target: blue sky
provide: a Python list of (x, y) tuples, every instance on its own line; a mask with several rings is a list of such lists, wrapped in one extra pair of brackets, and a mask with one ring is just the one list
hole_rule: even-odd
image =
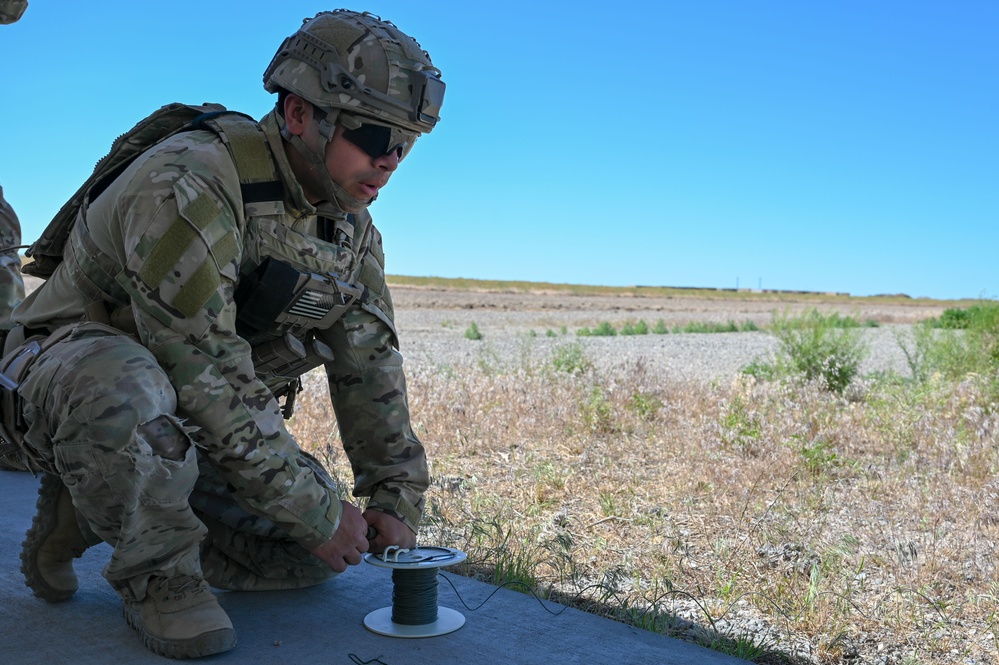
[[(955, 299), (999, 296), (999, 4), (991, 1), (684, 2), (407, 2), (386, 0), (354, 4), (392, 21), (424, 44), (448, 84), (441, 124), (421, 140), (371, 210), (385, 237), (388, 272), (393, 274), (611, 285), (652, 285), (792, 289)], [(0, 28), (0, 184), (21, 218), (26, 242), (32, 240), (88, 174), (114, 138), (154, 109), (169, 102), (217, 102), (260, 118), (274, 103), (261, 86), (261, 75), (281, 41), (307, 17), (336, 5), (308, 1), (32, 2), (20, 23)]]

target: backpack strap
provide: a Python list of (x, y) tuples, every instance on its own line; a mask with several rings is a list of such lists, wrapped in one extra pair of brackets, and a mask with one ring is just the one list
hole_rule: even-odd
[(247, 115), (232, 111), (216, 111), (200, 115), (192, 124), (192, 129), (207, 129), (216, 133), (227, 147), (234, 162), (240, 181), (241, 196), (246, 214), (283, 214), (284, 187), (277, 171), (269, 144), (257, 122)]

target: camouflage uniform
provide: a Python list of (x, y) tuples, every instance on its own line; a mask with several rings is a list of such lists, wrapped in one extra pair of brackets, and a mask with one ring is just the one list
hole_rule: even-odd
[[(330, 213), (341, 232), (336, 243), (317, 238), (320, 212), (308, 202), (285, 156), (274, 111), (261, 122), (285, 191), (284, 206), (256, 211), (242, 205), (239, 176), (228, 150), (214, 132), (201, 130), (178, 134), (144, 153), (81, 212), (66, 260), (15, 312), (14, 320), (30, 331), (58, 332), (31, 368), (19, 391), (23, 406), (25, 452), (39, 469), (61, 475), (89, 528), (115, 548), (104, 575), (124, 597), (143, 598), (150, 576), (197, 575), (203, 563), (208, 581), (231, 588), (288, 588), (317, 583), (333, 575), (310, 551), (331, 539), (342, 509), (331, 482), (288, 432), (272, 390), (288, 380), (255, 372), (249, 342), (237, 334), (234, 296), (243, 266), (273, 255), (304, 270), (338, 273), (364, 285), (360, 296), (337, 322), (315, 334), (334, 351), (325, 368), (338, 425), (355, 475), (354, 495), (370, 497), (368, 506), (394, 515), (416, 531), (429, 481), (423, 446), (411, 430), (403, 370), (394, 329), (392, 304), (384, 279), (381, 239), (365, 210), (351, 217)], [(111, 320), (134, 322), (134, 337), (85, 318), (94, 293), (113, 310)], [(94, 262), (113, 279), (94, 291)]]
[(13, 309), (24, 297), (24, 284), (21, 272), (21, 260), (17, 249), (21, 243), (21, 231), (19, 221), (13, 209), (4, 198), (2, 187), (0, 187), (0, 248), (4, 248), (0, 255), (0, 328), (10, 328), (10, 313)]
[[(21, 263), (17, 248), (21, 243), (21, 230), (19, 221), (13, 209), (4, 198), (2, 187), (0, 187), (0, 330), (11, 327), (10, 314), (13, 309), (24, 297), (24, 284), (20, 269)], [(27, 0), (0, 0), (0, 25), (12, 24), (21, 18), (27, 6)], [(23, 464), (14, 456), (8, 457), (4, 450), (4, 446), (0, 445), (0, 470), (24, 470)]]

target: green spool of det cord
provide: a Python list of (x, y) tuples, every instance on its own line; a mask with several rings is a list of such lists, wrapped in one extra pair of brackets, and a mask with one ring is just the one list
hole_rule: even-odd
[(364, 620), (365, 627), (375, 633), (392, 637), (409, 638), (433, 637), (453, 632), (464, 625), (465, 619), (462, 614), (452, 609), (438, 606), (438, 568), (460, 563), (466, 559), (465, 553), (455, 549), (443, 547), (419, 547), (407, 550), (391, 546), (382, 555), (368, 554), (364, 557), (366, 562), (375, 566), (392, 570), (393, 588), (393, 605), (369, 613)]

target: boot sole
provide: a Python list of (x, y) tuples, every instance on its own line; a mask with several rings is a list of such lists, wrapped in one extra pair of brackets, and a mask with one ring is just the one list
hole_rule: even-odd
[(41, 476), (35, 516), (23, 542), (20, 555), (21, 571), (25, 578), (25, 585), (30, 588), (34, 596), (49, 602), (60, 602), (70, 599), (77, 590), (57, 589), (47, 583), (37, 567), (37, 553), (42, 544), (55, 529), (57, 520), (56, 505), (62, 486), (62, 480), (57, 476), (45, 473)]
[(127, 603), (123, 603), (122, 610), (126, 623), (138, 633), (144, 646), (152, 652), (165, 657), (177, 659), (199, 658), (232, 650), (236, 646), (237, 638), (235, 630), (230, 628), (224, 628), (209, 632), (184, 640), (173, 640), (156, 637), (148, 632), (143, 625), (137, 613), (130, 609)]
[(0, 470), (7, 471), (27, 471), (27, 468), (23, 464), (16, 460), (0, 456)]

